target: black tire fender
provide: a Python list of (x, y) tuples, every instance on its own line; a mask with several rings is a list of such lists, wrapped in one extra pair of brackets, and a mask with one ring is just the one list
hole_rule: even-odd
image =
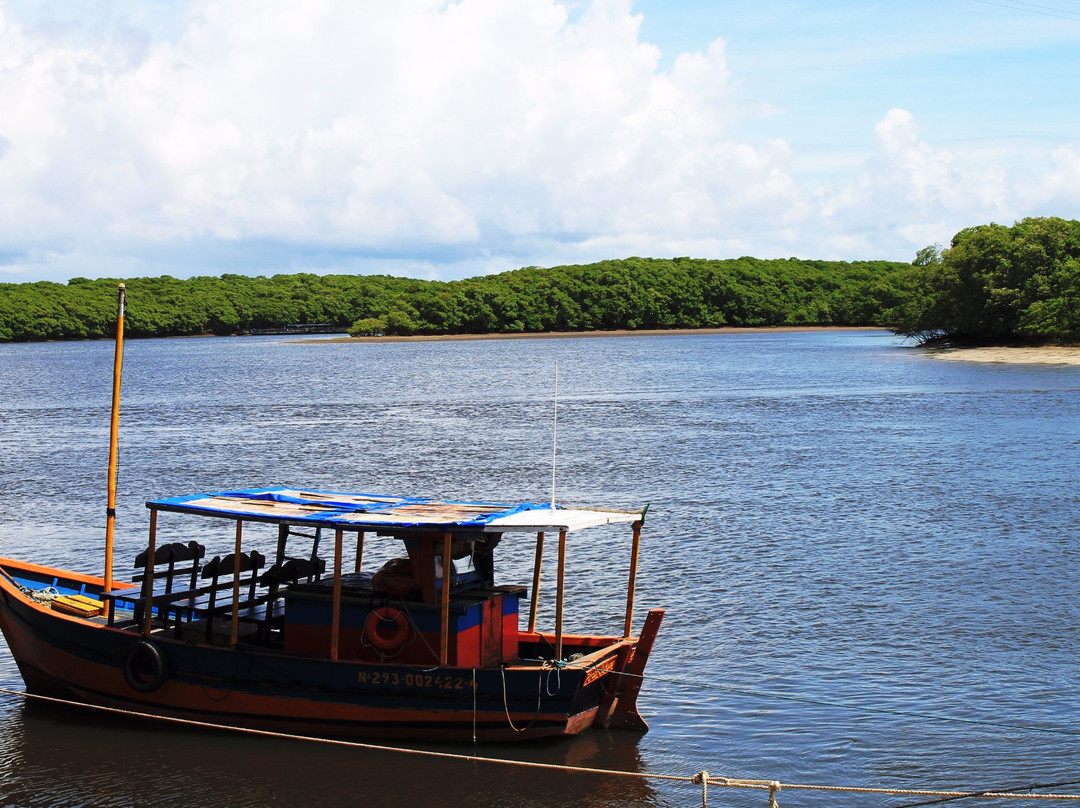
[(122, 669), (125, 681), (135, 691), (141, 693), (150, 693), (161, 687), (168, 677), (168, 665), (159, 648), (154, 644), (145, 639), (137, 642), (130, 648), (125, 657)]

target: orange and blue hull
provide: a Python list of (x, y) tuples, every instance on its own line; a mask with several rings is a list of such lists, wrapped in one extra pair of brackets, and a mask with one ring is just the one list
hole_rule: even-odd
[[(158, 631), (145, 638), (140, 632), (108, 625), (107, 621), (64, 614), (30, 598), (23, 590), (53, 586), (63, 594), (100, 595), (103, 580), (0, 558), (0, 627), (29, 691), (79, 702), (221, 725), (249, 727), (303, 735), (353, 738), (502, 741), (577, 734), (597, 724), (645, 728), (633, 709), (640, 678), (621, 676), (643, 666), (652, 639), (638, 648), (639, 638), (575, 637), (568, 646), (583, 657), (563, 666), (523, 660), (492, 667), (417, 666), (332, 659), (243, 644), (233, 647), (191, 641)], [(532, 643), (543, 644), (539, 635), (523, 635), (522, 657)], [(652, 636), (663, 612), (657, 611), (651, 630)]]

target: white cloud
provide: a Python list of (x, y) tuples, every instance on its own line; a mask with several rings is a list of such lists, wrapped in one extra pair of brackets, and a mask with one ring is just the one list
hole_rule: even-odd
[(1064, 145), (1053, 150), (1051, 157), (1051, 164), (1044, 175), (1038, 189), (1038, 193), (1041, 199), (1060, 207), (1075, 209), (1080, 207), (1080, 149), (1073, 145)]
[[(905, 109), (892, 109), (874, 126), (875, 149), (850, 178), (822, 184), (817, 191), (822, 224), (821, 257), (874, 257), (874, 250), (902, 258), (905, 247), (913, 254), (918, 247), (937, 242), (945, 243), (962, 228), (994, 221), (1007, 224), (1029, 215), (1060, 215), (1078, 211), (1080, 196), (1070, 184), (1070, 172), (1080, 172), (1075, 150), (1065, 146), (1054, 151), (1054, 167), (1040, 181), (1038, 167), (1050, 157), (1031, 144), (990, 142), (958, 144), (946, 149), (924, 140), (914, 114)], [(1052, 205), (1056, 194), (1059, 205)]]
[[(829, 164), (830, 155), (796, 154), (784, 136), (740, 138), (739, 124), (771, 111), (768, 99), (743, 99), (732, 80), (723, 38), (703, 52), (681, 54), (663, 71), (660, 51), (639, 37), (640, 21), (627, 0), (593, 0), (575, 17), (556, 0), (401, 0), (392, 4), (365, 0), (196, 2), (158, 39), (131, 20), (99, 21), (93, 35), (69, 36), (0, 15), (0, 236), (12, 280), (37, 275), (194, 273), (236, 271), (404, 269), (452, 276), (519, 266), (630, 255), (805, 255), (811, 257), (903, 257), (929, 241), (949, 238), (934, 228), (1009, 216), (1025, 192), (1011, 157), (987, 162), (922, 141), (911, 112), (891, 110), (875, 129), (876, 149), (864, 163), (807, 177), (799, 166)], [(1076, 201), (1077, 151), (1064, 145), (1040, 182), (1028, 181), (1028, 189)]]

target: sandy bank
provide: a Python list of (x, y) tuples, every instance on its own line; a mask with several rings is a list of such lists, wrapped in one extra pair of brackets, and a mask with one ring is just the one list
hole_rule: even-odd
[(1080, 347), (1045, 346), (1043, 347), (983, 347), (961, 348), (929, 348), (924, 350), (927, 356), (941, 360), (1020, 364), (1057, 364), (1080, 365)]
[(782, 326), (776, 327), (684, 329), (646, 330), (621, 330), (496, 334), (424, 335), (418, 336), (338, 337), (322, 340), (302, 340), (306, 344), (325, 342), (392, 342), (435, 341), (501, 340), (626, 337), (715, 335), (757, 333), (792, 333), (796, 332), (882, 330), (874, 327), (836, 327)]

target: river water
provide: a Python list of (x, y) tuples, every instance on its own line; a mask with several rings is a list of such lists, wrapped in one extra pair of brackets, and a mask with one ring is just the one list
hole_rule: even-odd
[[(876, 330), (406, 343), (289, 343), (273, 337), (128, 341), (125, 356), (116, 559), (122, 572), (146, 539), (146, 499), (205, 490), (280, 485), (473, 499), (546, 501), (551, 495), (554, 365), (559, 383), (556, 497), (567, 503), (650, 508), (644, 534), (636, 626), (650, 606), (667, 608), (639, 706), (653, 729), (647, 734), (594, 732), (573, 740), (513, 747), (438, 747), (445, 751), (656, 774), (727, 776), (824, 785), (985, 789), (1080, 781), (1080, 652), (1077, 537), (1080, 520), (1080, 367), (945, 362)], [(686, 783), (510, 767), (125, 721), (93, 712), (43, 706), (0, 692), (0, 804), (23, 806), (385, 805), (540, 806), (701, 805), (700, 788)], [(101, 574), (112, 343), (0, 344), (0, 554)], [(571, 549), (568, 630), (620, 629), (628, 537), (623, 530)], [(905, 806), (918, 798), (783, 790), (780, 805)], [(500, 582), (526, 583), (530, 558), (502, 542)], [(767, 806), (767, 793), (713, 787), (711, 804)], [(0, 642), (0, 688), (22, 689), (18, 671)], [(545, 584), (546, 619), (554, 592)]]

